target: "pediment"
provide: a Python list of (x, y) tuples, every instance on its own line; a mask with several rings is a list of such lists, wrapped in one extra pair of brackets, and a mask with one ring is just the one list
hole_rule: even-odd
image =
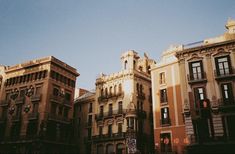
[(225, 56), (230, 54), (230, 52), (226, 51), (222, 48), (219, 48), (216, 52), (216, 53), (212, 55), (214, 57)]
[(199, 54), (192, 54), (191, 57), (186, 61), (198, 61), (203, 59), (204, 58), (197, 55)]

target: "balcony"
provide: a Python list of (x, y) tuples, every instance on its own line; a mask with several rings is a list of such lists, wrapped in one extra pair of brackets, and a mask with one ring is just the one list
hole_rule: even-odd
[(137, 96), (138, 99), (145, 100), (145, 94), (143, 93), (138, 93)]
[(98, 102), (101, 102), (99, 103), (103, 102), (107, 102), (109, 98), (110, 99), (116, 99), (125, 95), (124, 94), (123, 92), (119, 92), (117, 93), (113, 93), (106, 95), (102, 95), (98, 97)]
[(120, 108), (119, 110), (115, 110), (107, 112), (101, 113), (95, 115), (96, 120), (102, 120), (108, 118), (113, 118), (124, 115), (125, 113), (126, 115), (126, 110), (122, 109), (122, 111)]
[(62, 104), (66, 106), (71, 107), (71, 101), (67, 100), (63, 97), (59, 96), (55, 96), (53, 94), (50, 98), (50, 102), (51, 101), (55, 103)]
[(235, 75), (235, 69), (234, 68), (230, 68), (232, 69), (225, 71), (227, 70), (217, 70), (219, 71), (215, 70), (214, 69), (214, 73), (215, 79), (219, 81), (219, 80), (223, 80), (234, 79)]
[(25, 102), (25, 96), (21, 97), (20, 97), (15, 100), (15, 104), (24, 104)]
[(29, 113), (28, 116), (28, 120), (37, 120), (39, 115), (39, 113), (37, 112), (31, 112), (33, 113)]
[(62, 123), (69, 124), (71, 121), (69, 118), (58, 115), (53, 114), (49, 114), (48, 119), (49, 120)]
[(202, 83), (207, 82), (206, 73), (205, 72), (201, 72), (201, 73), (188, 74), (187, 76), (188, 80), (188, 83), (191, 84)]
[(170, 126), (171, 125), (171, 121), (170, 118), (166, 118), (168, 119), (160, 119), (160, 125), (163, 127)]
[(122, 133), (116, 133), (110, 134), (100, 135), (92, 136), (92, 141), (97, 142), (102, 141), (119, 140), (125, 139), (126, 133), (124, 132), (120, 132)]
[(9, 104), (9, 100), (1, 100), (0, 103), (0, 107), (3, 106), (8, 106)]
[(31, 99), (31, 102), (39, 102), (41, 100), (41, 96), (43, 95), (40, 94), (35, 94), (37, 95), (32, 95), (30, 99)]
[(220, 111), (224, 113), (234, 113), (235, 111), (235, 96), (234, 98), (226, 99), (218, 99), (219, 108), (219, 112)]
[(12, 116), (12, 122), (19, 122), (21, 119), (21, 114), (17, 114), (17, 115)]

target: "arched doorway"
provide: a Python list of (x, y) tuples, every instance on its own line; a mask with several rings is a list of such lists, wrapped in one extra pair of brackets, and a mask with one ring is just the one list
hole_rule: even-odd
[(106, 154), (114, 154), (114, 148), (113, 144), (108, 144), (106, 147)]
[(124, 150), (125, 148), (123, 143), (120, 143), (116, 145), (116, 154), (124, 154)]

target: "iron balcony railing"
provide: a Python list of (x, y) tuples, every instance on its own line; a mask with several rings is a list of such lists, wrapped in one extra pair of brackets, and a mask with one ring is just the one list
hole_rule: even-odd
[(51, 95), (50, 100), (51, 98), (51, 101), (56, 103), (65, 105), (69, 107), (71, 107), (71, 103), (72, 104), (70, 100), (66, 100), (64, 97)]
[(106, 95), (102, 95), (98, 97), (98, 102), (105, 102), (109, 100), (107, 99), (112, 99), (113, 98), (118, 99), (116, 98), (120, 97), (124, 95), (124, 92), (120, 92), (116, 93), (111, 93)]
[(197, 72), (199, 73), (191, 73), (187, 75), (188, 81), (190, 84), (193, 83), (203, 82), (207, 81), (206, 74), (205, 72), (199, 72), (201, 73)]
[(97, 120), (104, 118), (112, 117), (115, 116), (119, 115), (126, 114), (126, 110), (124, 109), (117, 109), (119, 110), (114, 110), (107, 112), (96, 114), (95, 116)]
[(67, 117), (62, 116), (53, 114), (49, 114), (48, 117), (48, 119), (54, 121), (68, 124), (69, 123), (72, 121)]
[(228, 67), (228, 69), (224, 69), (214, 70), (214, 73), (215, 79), (220, 80), (218, 79), (231, 78), (235, 77), (235, 69), (233, 68), (229, 69)]
[(92, 136), (92, 141), (99, 141), (114, 140), (125, 139), (126, 133), (125, 132), (121, 132), (119, 133), (105, 134), (100, 135)]

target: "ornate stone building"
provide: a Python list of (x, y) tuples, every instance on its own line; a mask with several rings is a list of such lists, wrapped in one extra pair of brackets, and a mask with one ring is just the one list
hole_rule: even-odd
[[(144, 58), (140, 58), (135, 51), (128, 51), (121, 55), (122, 70), (120, 72), (109, 75), (101, 74), (96, 80), (96, 87), (95, 102), (93, 105), (93, 110), (95, 115), (90, 118), (94, 120), (89, 127), (91, 131), (92, 137), (88, 137), (91, 132), (87, 131), (88, 138), (84, 139), (87, 145), (92, 144), (92, 153), (102, 154), (105, 153), (109, 154), (113, 153), (122, 154), (129, 152), (137, 152), (137, 150), (143, 153), (153, 152), (153, 143), (152, 120), (152, 109), (151, 92), (150, 65), (155, 62), (148, 58), (146, 54), (145, 54)], [(89, 114), (88, 116), (88, 124), (89, 122)]]
[(178, 60), (175, 56), (176, 51), (182, 50), (180, 49), (182, 48), (174, 47), (173, 46), (163, 53), (161, 59), (155, 64), (151, 66), (152, 93), (153, 99), (153, 113), (155, 145), (156, 151), (159, 153), (166, 153), (170, 152), (183, 153), (186, 140), (184, 117), (182, 113), (183, 111), (182, 95), (180, 90), (181, 86), (179, 70)]
[(79, 76), (76, 69), (57, 59), (51, 56), (44, 58), (30, 61), (20, 64), (14, 66), (4, 67), (4, 71), (1, 71), (3, 78), (0, 99), (0, 145), (1, 153), (47, 153), (72, 152), (74, 147), (71, 141), (73, 104), (74, 92), (76, 77)]
[(221, 36), (213, 38), (187, 45), (181, 46), (182, 50), (178, 51), (176, 55), (179, 61), (179, 71), (181, 83), (181, 91), (183, 98), (184, 111), (183, 112), (185, 117), (186, 133), (190, 143), (187, 150), (191, 153), (212, 152), (220, 152), (224, 151), (234, 153), (235, 137), (235, 98), (234, 100), (235, 92), (235, 37), (235, 21), (230, 19), (226, 25), (227, 31)]

